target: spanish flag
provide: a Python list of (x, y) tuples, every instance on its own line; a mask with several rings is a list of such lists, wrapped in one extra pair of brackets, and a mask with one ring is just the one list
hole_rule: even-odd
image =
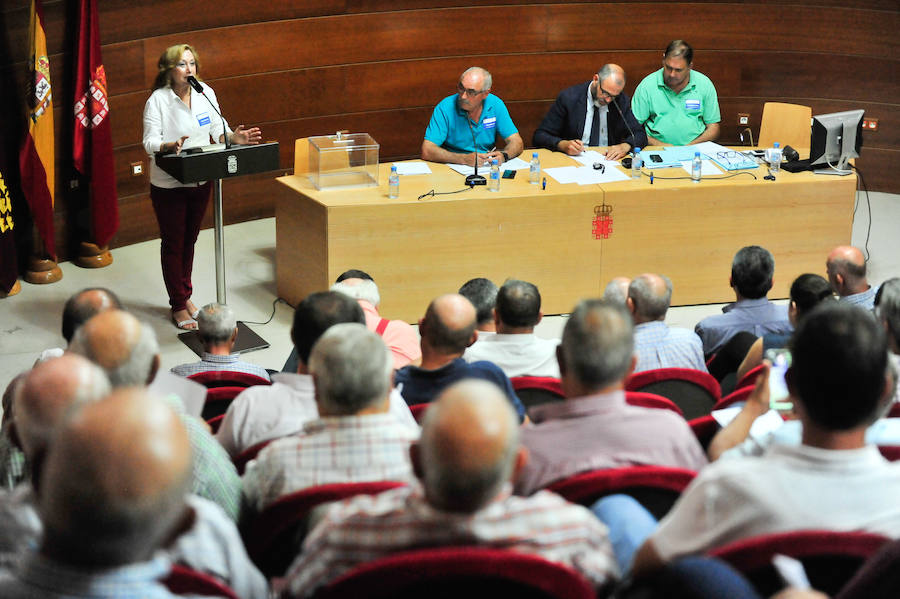
[(43, 13), (40, 0), (31, 0), (30, 50), (28, 89), (28, 131), (21, 149), (19, 159), (22, 189), (48, 256), (56, 260), (53, 214), (55, 181), (53, 110), (50, 77), (50, 66), (47, 54)]

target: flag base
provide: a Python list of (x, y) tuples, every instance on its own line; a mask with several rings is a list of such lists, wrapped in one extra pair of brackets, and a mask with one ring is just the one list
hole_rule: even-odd
[(21, 284), (17, 279), (14, 284), (10, 290), (6, 293), (0, 292), (0, 299), (12, 296), (18, 294), (21, 290)]
[(24, 276), (25, 281), (32, 284), (49, 284), (57, 282), (62, 279), (63, 275), (61, 270), (56, 261), (46, 258), (40, 258), (36, 256), (30, 256), (28, 264), (28, 268)]
[(110, 265), (114, 261), (107, 246), (99, 247), (96, 244), (88, 242), (80, 242), (78, 252), (79, 254), (75, 261), (78, 266), (85, 268), (102, 268)]

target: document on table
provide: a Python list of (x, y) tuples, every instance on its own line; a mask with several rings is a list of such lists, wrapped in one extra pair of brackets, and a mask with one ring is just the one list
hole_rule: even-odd
[(590, 167), (580, 167), (570, 166), (568, 167), (556, 167), (545, 169), (544, 172), (552, 177), (561, 184), (576, 183), (580, 185), (607, 183), (617, 181), (627, 180), (630, 178), (618, 169), (612, 166), (607, 166), (604, 171), (594, 169)]
[[(712, 176), (721, 175), (722, 173), (712, 160), (705, 159), (701, 161), (701, 176)], [(686, 160), (681, 162), (681, 166), (688, 174), (692, 174), (692, 160)]]
[(397, 173), (400, 175), (414, 175), (429, 174), (433, 172), (425, 161), (414, 161), (412, 162), (393, 163), (393, 166), (397, 166)]
[[(530, 168), (530, 164), (518, 158), (514, 158), (498, 166), (501, 172), (508, 170), (520, 170)], [(461, 174), (466, 176), (474, 174), (475, 169), (471, 166), (458, 164), (447, 164), (451, 169)], [(487, 177), (490, 171), (489, 165), (479, 165), (479, 173)]]
[(603, 154), (593, 150), (583, 151), (580, 155), (570, 156), (576, 161), (585, 166), (591, 166), (595, 163), (601, 163), (608, 167), (618, 165), (618, 161), (607, 160)]

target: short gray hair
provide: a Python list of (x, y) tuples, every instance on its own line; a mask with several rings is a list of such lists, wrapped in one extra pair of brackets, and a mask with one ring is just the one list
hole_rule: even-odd
[(565, 374), (570, 375), (581, 384), (589, 388), (600, 389), (624, 378), (630, 366), (634, 349), (633, 328), (632, 319), (623, 307), (603, 300), (592, 299), (584, 300), (578, 304), (565, 325), (561, 342), (562, 352), (565, 363)]
[(606, 80), (607, 78), (615, 76), (617, 78), (615, 82), (618, 85), (625, 85), (625, 76), (611, 64), (604, 64), (598, 72), (598, 78), (600, 82)]
[(603, 299), (608, 302), (625, 306), (627, 296), (627, 287), (625, 288), (618, 282), (623, 277), (616, 277), (608, 283), (604, 290)]
[[(126, 359), (114, 367), (104, 368), (110, 383), (113, 388), (136, 386), (145, 386), (148, 382), (156, 357), (159, 353), (159, 345), (153, 329), (147, 324), (139, 321), (140, 329), (139, 340), (135, 343)], [(100, 363), (87, 340), (84, 327), (80, 327), (76, 332), (68, 349), (83, 356), (95, 363)]]
[(316, 399), (333, 414), (352, 415), (386, 398), (390, 389), (393, 361), (389, 350), (380, 336), (358, 323), (343, 323), (332, 326), (321, 336), (312, 349), (309, 360), (309, 371), (315, 377)]
[(229, 306), (213, 302), (202, 307), (197, 317), (199, 335), (203, 344), (221, 344), (230, 340), (237, 325), (233, 310)]
[(670, 305), (673, 288), (671, 280), (663, 275), (657, 275), (665, 282), (665, 292), (661, 296), (656, 294), (649, 278), (642, 275), (634, 278), (629, 286), (628, 293), (629, 298), (634, 302), (635, 316), (645, 321), (663, 320)]
[(337, 291), (354, 299), (367, 301), (374, 306), (378, 306), (380, 302), (380, 294), (376, 283), (370, 279), (359, 279), (359, 283), (353, 284), (349, 284), (344, 281), (337, 282), (330, 287), (330, 291)]
[(472, 72), (478, 72), (482, 74), (483, 78), (482, 88), (479, 92), (488, 90), (492, 89), (492, 76), (490, 72), (485, 69), (481, 67), (474, 66), (467, 69), (462, 74), (461, 78), (463, 78), (468, 74)]

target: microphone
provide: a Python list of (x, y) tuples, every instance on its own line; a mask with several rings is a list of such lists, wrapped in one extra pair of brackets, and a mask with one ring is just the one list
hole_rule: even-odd
[(466, 177), (465, 184), (471, 187), (478, 185), (486, 185), (487, 182), (485, 177), (478, 175), (478, 166), (477, 145), (473, 127), (472, 128), (471, 122), (468, 122), (471, 136), (472, 134), (473, 144), (475, 151), (475, 159), (474, 174), (470, 175)]
[(204, 97), (213, 109), (221, 118), (223, 126), (223, 135), (225, 142), (226, 149), (230, 149), (231, 145), (227, 132), (227, 128), (225, 120), (223, 116), (212, 101), (205, 95), (204, 88), (200, 82), (192, 75), (188, 75), (186, 79), (190, 86)]
[[(632, 141), (636, 141), (634, 133), (631, 129), (625, 117), (617, 103), (617, 99), (611, 102), (616, 108), (622, 120), (629, 132), (631, 137)], [(634, 147), (634, 144), (630, 144), (632, 145), (632, 152)]]

